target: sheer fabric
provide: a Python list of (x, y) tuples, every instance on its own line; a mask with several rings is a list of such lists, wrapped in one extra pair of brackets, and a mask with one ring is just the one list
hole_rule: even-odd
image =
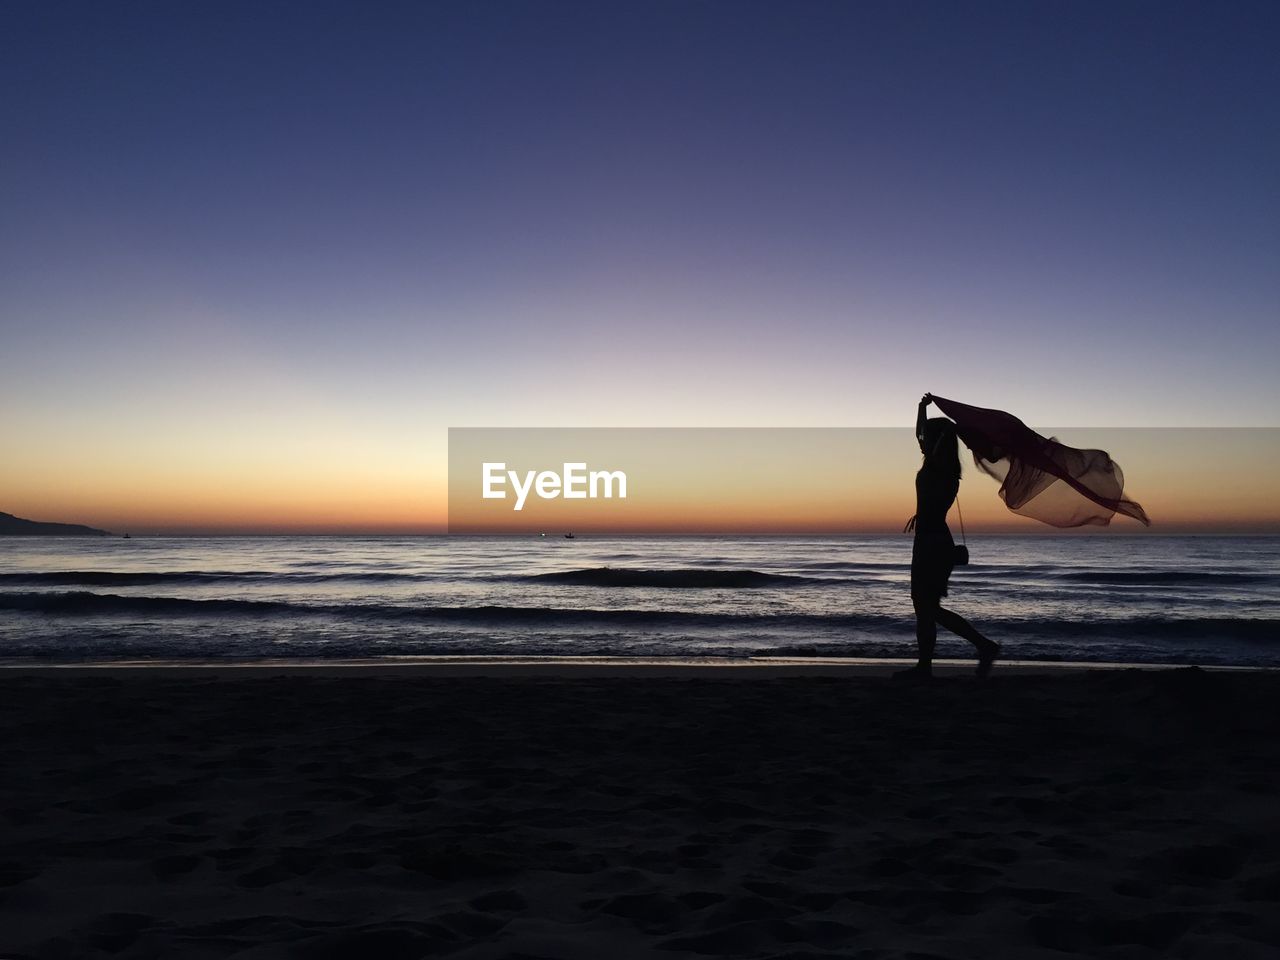
[(1108, 525), (1116, 512), (1150, 526), (1150, 521), (1140, 505), (1124, 496), (1124, 477), (1120, 468), (1105, 451), (1073, 448), (1034, 432), (1014, 416), (1001, 411), (977, 407), (934, 396), (933, 403), (957, 424), (957, 434), (972, 453), (977, 467), (1000, 482), (999, 494), (1011, 511), (1057, 527)]

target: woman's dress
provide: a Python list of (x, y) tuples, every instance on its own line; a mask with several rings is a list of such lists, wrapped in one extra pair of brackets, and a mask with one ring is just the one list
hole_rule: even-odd
[(917, 500), (911, 568), (911, 597), (920, 600), (935, 600), (947, 595), (947, 588), (954, 561), (954, 541), (946, 522), (946, 516), (958, 493), (959, 477), (923, 466), (918, 472), (915, 480)]

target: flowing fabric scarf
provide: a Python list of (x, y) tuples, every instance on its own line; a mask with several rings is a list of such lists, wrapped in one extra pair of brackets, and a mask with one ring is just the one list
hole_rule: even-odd
[(981, 408), (934, 396), (933, 403), (956, 423), (958, 436), (972, 452), (977, 467), (1000, 482), (999, 495), (1011, 511), (1057, 527), (1109, 524), (1114, 514), (1119, 513), (1149, 526), (1151, 522), (1139, 504), (1124, 497), (1124, 473), (1105, 451), (1073, 448), (1036, 433), (1011, 414), (996, 410)]

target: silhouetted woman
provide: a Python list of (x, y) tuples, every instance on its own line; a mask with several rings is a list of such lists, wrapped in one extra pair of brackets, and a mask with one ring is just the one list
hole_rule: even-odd
[(982, 635), (964, 618), (940, 605), (948, 590), (948, 583), (954, 564), (955, 545), (945, 518), (958, 493), (961, 472), (955, 422), (945, 418), (927, 418), (926, 411), (932, 399), (932, 394), (925, 394), (919, 405), (915, 432), (925, 459), (915, 478), (917, 511), (908, 527), (914, 529), (911, 569), (911, 595), (916, 617), (919, 660), (916, 666), (894, 675), (905, 679), (930, 677), (938, 624), (974, 644), (979, 654), (978, 675), (986, 677), (1000, 651), (999, 645)]

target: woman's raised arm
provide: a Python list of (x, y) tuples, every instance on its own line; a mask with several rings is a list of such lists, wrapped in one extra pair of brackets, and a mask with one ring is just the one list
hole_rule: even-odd
[(927, 419), (927, 407), (932, 401), (932, 397), (931, 393), (925, 393), (919, 403), (916, 424), (916, 436), (922, 452), (924, 452), (924, 439), (925, 427)]

